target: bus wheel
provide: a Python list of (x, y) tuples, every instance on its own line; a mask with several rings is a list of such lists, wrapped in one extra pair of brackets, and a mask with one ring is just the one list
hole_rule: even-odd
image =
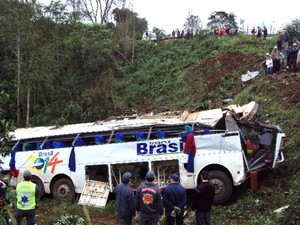
[(52, 193), (54, 198), (60, 201), (69, 202), (74, 200), (75, 198), (75, 189), (73, 184), (71, 180), (67, 178), (61, 178), (54, 183)]
[(231, 180), (229, 176), (225, 173), (221, 171), (215, 170), (213, 171), (209, 171), (210, 182), (214, 185), (215, 185), (215, 196), (214, 203), (217, 204), (225, 203), (231, 196), (233, 188), (233, 185)]
[(39, 198), (43, 197), (43, 196), (45, 193), (45, 191), (43, 183), (40, 178), (37, 178), (39, 177), (33, 175), (31, 181), (36, 184), (39, 190), (39, 196), (38, 196)]

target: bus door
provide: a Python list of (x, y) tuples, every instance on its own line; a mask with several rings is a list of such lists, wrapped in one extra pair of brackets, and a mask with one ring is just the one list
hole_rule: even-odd
[(187, 189), (194, 189), (196, 184), (195, 180), (196, 176), (194, 173), (190, 172), (189, 173), (186, 169), (187, 160), (185, 159), (180, 159), (179, 162), (179, 168), (180, 182), (183, 187)]

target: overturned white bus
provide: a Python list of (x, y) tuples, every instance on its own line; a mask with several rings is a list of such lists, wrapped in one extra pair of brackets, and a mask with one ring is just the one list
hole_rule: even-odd
[[(12, 172), (11, 182), (15, 185), (22, 180), (24, 170), (30, 170), (33, 175), (33, 180), (40, 188), (42, 194), (52, 194), (54, 198), (64, 201), (74, 200), (76, 193), (81, 193), (87, 180), (104, 181), (112, 192), (121, 179), (121, 174), (127, 170), (133, 173), (132, 186), (136, 187), (145, 177), (146, 172), (150, 169), (156, 172), (156, 181), (159, 186), (165, 186), (170, 173), (179, 172), (181, 185), (187, 189), (194, 189), (197, 184), (201, 170), (209, 171), (210, 181), (216, 186), (216, 194), (215, 203), (223, 203), (229, 199), (232, 193), (233, 187), (244, 183), (251, 172), (274, 168), (285, 159), (282, 151), (285, 135), (279, 127), (260, 123), (257, 118), (257, 111), (258, 105), (253, 101), (243, 107), (232, 105), (224, 109), (217, 109), (190, 113), (186, 112), (169, 112), (139, 116), (115, 117), (93, 123), (27, 128), (18, 129), (13, 132), (13, 138), (12, 143), (13, 151), (10, 157), (3, 158), (3, 170)], [(188, 155), (183, 152), (184, 146), (182, 135), (187, 124), (193, 128), (196, 151), (194, 158), (194, 172), (187, 172), (187, 165)]]

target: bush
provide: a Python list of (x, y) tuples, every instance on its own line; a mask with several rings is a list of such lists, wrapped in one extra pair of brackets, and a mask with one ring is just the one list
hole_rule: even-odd
[(299, 224), (300, 222), (300, 206), (299, 202), (300, 202), (299, 192), (300, 180), (300, 176), (298, 175), (297, 175), (294, 177), (295, 179), (290, 190), (289, 191), (289, 196), (290, 202), (289, 207), (285, 210), (283, 212), (280, 218), (279, 223), (279, 224), (286, 225), (290, 225)]
[(84, 219), (81, 217), (77, 215), (63, 215), (53, 224), (56, 225), (84, 225)]

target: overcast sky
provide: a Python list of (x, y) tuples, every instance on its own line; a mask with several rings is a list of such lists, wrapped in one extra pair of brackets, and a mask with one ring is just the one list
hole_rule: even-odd
[(205, 1), (195, 0), (127, 0), (129, 7), (139, 14), (139, 17), (144, 17), (148, 22), (148, 27), (150, 31), (154, 26), (164, 30), (169, 34), (174, 29), (178, 28), (181, 30), (190, 12), (194, 15), (199, 17), (202, 22), (204, 28), (206, 28), (207, 18), (215, 11), (224, 11), (227, 13), (232, 13), (236, 15), (236, 21), (239, 25), (241, 19), (245, 20), (245, 30), (248, 23), (249, 27), (265, 25), (269, 28), (271, 24), (277, 29), (281, 28), (284, 24), (292, 22), (292, 19), (300, 18), (300, 4), (299, 0), (276, 1), (272, 0), (250, 0), (246, 1), (232, 0), (209, 0)]
[[(245, 20), (244, 28), (246, 29), (248, 24), (249, 29), (255, 26), (260, 26), (265, 25), (269, 30), (270, 26), (275, 27), (275, 32), (284, 25), (291, 22), (293, 19), (300, 18), (300, 4), (299, 0), (286, 0), (282, 1), (268, 0), (208, 0), (204, 1), (198, 0), (127, 0), (127, 7), (138, 13), (139, 17), (144, 17), (148, 22), (148, 27), (150, 31), (155, 27), (165, 30), (167, 34), (171, 33), (173, 29), (183, 29), (183, 25), (188, 17), (189, 13), (195, 16), (198, 16), (202, 22), (203, 28), (206, 28), (207, 18), (215, 11), (224, 11), (227, 13), (233, 13), (236, 17), (236, 22), (240, 25), (240, 19)], [(52, 1), (50, 0), (37, 0), (47, 5)], [(65, 2), (67, 0), (61, 0), (61, 2)]]

